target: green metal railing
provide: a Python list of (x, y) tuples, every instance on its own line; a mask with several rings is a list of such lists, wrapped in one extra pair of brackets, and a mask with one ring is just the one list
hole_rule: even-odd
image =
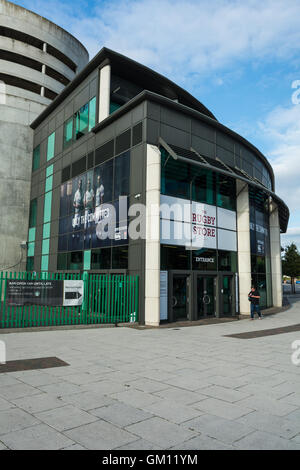
[[(138, 321), (138, 303), (139, 293), (138, 276), (118, 275), (80, 274), (62, 273), (0, 272), (0, 328), (15, 328), (66, 325), (131, 322)], [(59, 281), (68, 280), (83, 280), (84, 288), (83, 302), (81, 306), (57, 306), (29, 304), (21, 305), (11, 304), (7, 296), (7, 285), (9, 280)]]

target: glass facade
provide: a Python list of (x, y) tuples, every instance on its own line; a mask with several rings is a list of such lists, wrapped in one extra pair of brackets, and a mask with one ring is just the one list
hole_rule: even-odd
[(39, 168), (40, 164), (40, 145), (38, 145), (38, 146), (34, 148), (33, 153), (32, 167), (32, 171), (35, 171)]
[[(58, 254), (58, 269), (74, 269), (75, 264), (66, 252), (75, 253), (91, 250), (90, 259), (90, 269), (126, 269), (128, 265), (127, 233), (128, 227), (127, 215), (128, 211), (129, 182), (130, 170), (130, 150), (105, 162), (61, 185), (60, 209), (59, 218), (59, 228), (58, 251), (65, 254)], [(99, 221), (113, 222), (114, 214), (116, 223), (113, 233), (106, 237), (98, 233), (98, 225)], [(120, 196), (124, 196), (120, 203)]]
[(55, 152), (55, 132), (54, 132), (48, 137), (47, 146), (47, 161), (51, 160), (54, 156)]
[(63, 146), (64, 149), (68, 147), (75, 141), (90, 131), (95, 126), (96, 122), (96, 97), (93, 97), (90, 101), (85, 104), (71, 117), (64, 123)]
[(235, 178), (223, 175), (189, 163), (173, 159), (162, 146), (161, 149), (161, 193), (165, 195), (172, 196), (218, 206), (225, 209), (236, 210), (236, 183)]
[(269, 198), (264, 192), (249, 186), (250, 223), (251, 266), (252, 284), (258, 288), (261, 297), (260, 302), (260, 306), (264, 308), (272, 306), (271, 270), (270, 249), (269, 220)]

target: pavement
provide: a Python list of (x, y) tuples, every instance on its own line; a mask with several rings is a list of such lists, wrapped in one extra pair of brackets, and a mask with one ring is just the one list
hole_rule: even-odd
[[(291, 355), (300, 360), (300, 331), (255, 337), (248, 339), (232, 337), (227, 335), (277, 328), (300, 324), (300, 296), (292, 296), (289, 310), (254, 321), (246, 320), (199, 326), (139, 330), (127, 327), (6, 333), (0, 331), (0, 339), (6, 343), (7, 361), (54, 356), (70, 364), (69, 366), (4, 373), (0, 373), (0, 449), (93, 449), (144, 450), (259, 449), (300, 449), (300, 365), (292, 364)], [(292, 342), (299, 340), (299, 355), (292, 347)]]

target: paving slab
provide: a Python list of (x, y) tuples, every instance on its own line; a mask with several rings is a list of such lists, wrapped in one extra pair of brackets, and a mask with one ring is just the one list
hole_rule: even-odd
[(61, 407), (66, 405), (66, 403), (60, 399), (50, 394), (44, 393), (40, 393), (42, 394), (37, 395), (19, 398), (12, 400), (12, 403), (19, 408), (23, 409), (29, 413), (33, 414)]
[(66, 405), (66, 406), (42, 412), (35, 414), (38, 419), (59, 431), (63, 431), (97, 421), (97, 417), (89, 413), (79, 409), (72, 405)]
[(300, 433), (300, 419), (290, 420), (287, 419), (289, 415), (288, 415), (283, 418), (259, 411), (255, 411), (243, 417), (238, 419), (236, 422), (251, 426), (254, 429), (270, 433), (286, 439), (290, 439), (294, 437)]
[(150, 405), (145, 405), (144, 409), (150, 412), (155, 415), (165, 419), (173, 423), (178, 424), (184, 423), (184, 422), (201, 415), (203, 413), (196, 409), (191, 406), (187, 406), (165, 399)]
[[(193, 438), (187, 441), (180, 445), (180, 450), (197, 450), (201, 451), (202, 450), (236, 450), (233, 446), (225, 444), (212, 437), (206, 436), (203, 434)], [(176, 446), (170, 449), (172, 450), (176, 450), (179, 448)]]
[(1, 439), (8, 448), (14, 450), (57, 450), (62, 449), (73, 444), (73, 441), (45, 424), (40, 424), (38, 425), (32, 426), (25, 429), (15, 431), (1, 436)]
[(114, 449), (131, 443), (138, 440), (138, 437), (129, 432), (102, 420), (95, 421), (96, 422), (75, 428), (69, 431), (64, 432), (65, 435), (77, 443), (91, 450), (101, 450)]
[(22, 397), (40, 394), (41, 392), (39, 389), (26, 384), (20, 382), (19, 384), (15, 385), (4, 386), (0, 386), (0, 397), (10, 400)]
[(96, 392), (91, 392), (86, 391), (82, 392), (69, 395), (64, 395), (60, 397), (64, 405), (67, 404), (73, 404), (78, 408), (87, 411), (109, 405), (116, 402), (116, 400), (107, 395), (103, 395)]
[(96, 416), (117, 426), (124, 427), (150, 418), (154, 415), (149, 412), (144, 411), (122, 402), (117, 402), (106, 406), (91, 410), (90, 411), (91, 414)]
[(232, 444), (241, 438), (249, 434), (254, 431), (250, 426), (245, 424), (211, 415), (206, 414), (186, 422), (185, 421), (184, 426), (191, 430), (196, 431), (210, 437), (215, 439), (225, 444)]
[[(17, 408), (6, 410), (0, 412), (0, 436), (4, 435), (13, 431), (15, 431), (40, 423), (40, 422), (37, 418), (22, 410)], [(1, 436), (1, 440), (3, 441)]]
[(300, 444), (291, 441), (274, 435), (266, 432), (257, 431), (243, 438), (239, 441), (234, 443), (234, 446), (242, 450), (300, 450)]
[(226, 419), (230, 419), (234, 420), (240, 417), (244, 416), (253, 411), (254, 410), (247, 406), (240, 405), (241, 401), (239, 404), (234, 404), (230, 403), (220, 400), (212, 398), (208, 398), (197, 403), (193, 404), (193, 407), (205, 413), (210, 414), (221, 417)]
[(183, 443), (188, 440), (195, 436), (197, 433), (194, 432), (164, 420), (158, 417), (155, 417), (127, 427), (126, 429), (132, 433), (137, 435), (144, 439), (149, 441), (156, 445), (160, 446), (164, 449), (169, 449), (169, 448), (177, 445), (179, 449)]

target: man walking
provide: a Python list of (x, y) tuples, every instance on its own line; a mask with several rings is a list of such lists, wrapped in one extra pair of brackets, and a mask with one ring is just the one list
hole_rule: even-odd
[(262, 319), (262, 315), (260, 310), (259, 303), (260, 295), (258, 290), (253, 286), (252, 286), (251, 290), (248, 295), (248, 298), (251, 303), (251, 320), (254, 320), (254, 316), (255, 312), (258, 314), (259, 319)]

